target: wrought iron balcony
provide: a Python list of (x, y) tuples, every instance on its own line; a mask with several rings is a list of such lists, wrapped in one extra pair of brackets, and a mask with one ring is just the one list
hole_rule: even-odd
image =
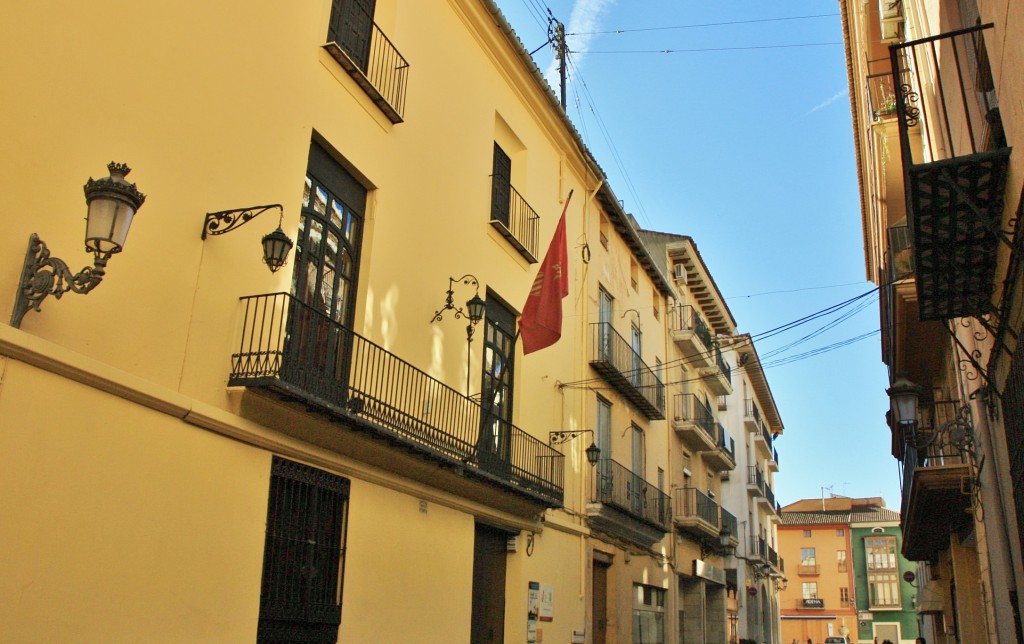
[(767, 548), (767, 558), (768, 562), (771, 566), (777, 570), (779, 569), (779, 562), (780, 560), (777, 552), (772, 546), (768, 545)]
[(765, 485), (765, 480), (763, 475), (759, 466), (753, 465), (755, 466), (748, 466), (747, 489), (750, 494), (762, 497)]
[(713, 359), (711, 366), (703, 367), (698, 368), (698, 373), (711, 391), (717, 395), (728, 395), (732, 393), (731, 376), (731, 368), (725, 360), (719, 346), (716, 345), (711, 348), (710, 353)]
[(353, 427), (444, 466), (455, 466), (468, 476), (485, 480), (503, 489), (544, 502), (549, 508), (562, 505), (564, 456), (508, 421), (491, 416), (476, 402), (288, 294), (276, 293), (241, 298), (244, 316), (239, 350), (233, 354), (229, 386), (264, 387)]
[[(529, 263), (537, 263), (537, 259), (539, 239), (539, 216), (516, 189), (506, 183), (503, 188), (507, 187), (509, 195), (509, 203), (506, 209), (504, 203), (497, 207), (492, 203), (492, 216), (490, 224), (510, 242)], [(500, 181), (504, 183), (507, 179), (492, 177), (492, 181)], [(492, 190), (492, 195), (502, 194), (503, 190)]]
[(591, 501), (587, 508), (591, 525), (596, 528), (641, 543), (649, 545), (659, 541), (670, 528), (671, 498), (656, 486), (612, 459), (605, 458), (598, 460)]
[(679, 305), (668, 311), (668, 326), (673, 340), (683, 353), (684, 360), (693, 367), (701, 368), (714, 366), (713, 337), (709, 327), (697, 309), (690, 305)]
[(977, 317), (991, 312), (999, 241), (1010, 244), (1008, 233), (1001, 228), (1010, 151), (1003, 132), (992, 74), (986, 54), (985, 34), (994, 25), (988, 24), (891, 46), (891, 59), (906, 192), (909, 230), (913, 249), (913, 261), (921, 320), (944, 320), (956, 317)]
[[(896, 115), (896, 95), (893, 86), (893, 77), (888, 60), (882, 60), (870, 61), (869, 66), (875, 71), (866, 77), (868, 110), (873, 122), (877, 122), (888, 119), (894, 119)], [(886, 71), (881, 71), (878, 67)]]
[(956, 401), (941, 401), (919, 407), (919, 422), (915, 425), (904, 425), (899, 428), (903, 434), (903, 481), (901, 516), (903, 523), (903, 553), (910, 561), (930, 560), (942, 549), (948, 546), (949, 534), (970, 525), (973, 495), (976, 491), (975, 448), (970, 410)]
[(773, 448), (772, 451), (772, 458), (766, 463), (769, 469), (774, 472), (778, 472), (780, 468), (779, 467), (779, 462), (778, 453), (777, 449)]
[(354, 39), (354, 44), (335, 41), (329, 42), (323, 46), (330, 54), (357, 83), (392, 123), (403, 123), (409, 65), (393, 44), (374, 22), (373, 22), (368, 45), (361, 39)]
[(614, 388), (625, 397), (642, 413), (650, 420), (665, 420), (665, 388), (659, 378), (642, 360), (627, 341), (616, 332), (610, 323), (591, 323), (592, 333), (591, 366)]
[(763, 486), (762, 495), (757, 500), (764, 503), (767, 507), (766, 509), (770, 512), (777, 512), (778, 506), (776, 502), (774, 492), (771, 486), (766, 480)]
[(762, 421), (758, 426), (753, 438), (755, 449), (759, 451), (761, 458), (770, 459), (772, 453), (773, 439), (765, 423)]
[(716, 447), (715, 430), (715, 421), (712, 411), (694, 394), (674, 394), (673, 401), (673, 418), (672, 425), (685, 445), (693, 450), (700, 451), (712, 449)]
[(737, 517), (730, 512), (724, 507), (720, 507), (721, 514), (720, 533), (729, 536), (731, 546), (736, 547), (739, 541), (738, 524)]
[(747, 558), (765, 561), (767, 560), (767, 541), (762, 537), (751, 535), (749, 545), (750, 550)]
[(724, 428), (720, 423), (715, 423), (715, 448), (701, 452), (705, 462), (710, 467), (719, 471), (734, 469), (736, 465), (735, 456), (735, 441), (728, 434)]
[(803, 576), (816, 576), (820, 575), (820, 565), (815, 563), (805, 562), (807, 563), (802, 562), (798, 567), (797, 574)]
[(749, 398), (744, 400), (744, 421), (748, 430), (753, 431), (757, 431), (758, 427), (762, 424), (761, 413), (754, 400)]
[(695, 487), (678, 488), (674, 493), (673, 506), (673, 521), (679, 529), (701, 536), (718, 537), (720, 530), (720, 506), (704, 492)]

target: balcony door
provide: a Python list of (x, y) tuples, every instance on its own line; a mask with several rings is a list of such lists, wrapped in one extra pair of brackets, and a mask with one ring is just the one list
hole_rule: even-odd
[(632, 476), (630, 482), (629, 496), (632, 510), (638, 514), (643, 514), (646, 489), (646, 483), (644, 479), (645, 469), (645, 436), (642, 428), (633, 424), (632, 431)]
[(642, 381), (641, 374), (642, 367), (641, 354), (641, 332), (638, 326), (633, 325), (631, 328), (631, 345), (632, 351), (630, 380), (634, 387), (639, 389)]
[(497, 143), (494, 143), (492, 179), (491, 220), (500, 222), (507, 230), (510, 226), (511, 184), (511, 159)]
[(604, 289), (600, 287), (599, 292), (599, 306), (598, 311), (599, 333), (599, 360), (604, 361), (610, 361), (612, 357), (611, 345), (612, 339), (612, 322), (613, 300), (612, 296)]
[(351, 341), (351, 327), (354, 311), (362, 221), (367, 191), (316, 143), (311, 145), (296, 247), (292, 291), (293, 296), (286, 361), (291, 378), (301, 380), (296, 383), (329, 402), (338, 403), (344, 400)]
[(333, 0), (328, 35), (328, 42), (337, 42), (364, 73), (367, 71), (371, 44), (375, 6), (375, 0)]
[(478, 448), (481, 468), (504, 473), (508, 469), (511, 450), (512, 399), (514, 379), (515, 330), (516, 315), (492, 294), (488, 293), (484, 326), (484, 357), (481, 392), (481, 422)]

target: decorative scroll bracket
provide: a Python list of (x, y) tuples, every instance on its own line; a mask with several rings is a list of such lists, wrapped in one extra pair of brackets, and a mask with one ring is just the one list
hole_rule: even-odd
[(239, 227), (270, 209), (278, 209), (283, 216), (283, 207), (279, 204), (271, 204), (245, 208), (206, 213), (204, 221), (201, 239), (205, 240), (208, 235), (218, 235), (226, 233)]
[(42, 301), (52, 294), (58, 300), (68, 291), (80, 294), (88, 293), (100, 283), (105, 275), (105, 268), (112, 252), (96, 253), (93, 267), (86, 267), (74, 275), (63, 260), (51, 256), (48, 247), (34, 232), (30, 238), (11, 320), (11, 327), (19, 328), (24, 316), (30, 309), (39, 312)]

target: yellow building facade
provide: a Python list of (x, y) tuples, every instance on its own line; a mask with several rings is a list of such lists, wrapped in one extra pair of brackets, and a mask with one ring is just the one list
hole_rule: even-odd
[[(721, 641), (738, 636), (744, 582), (729, 581), (750, 530), (742, 518), (758, 503), (737, 474), (737, 445), (753, 445), (740, 417), (710, 426), (711, 445), (687, 452), (680, 424), (688, 394), (709, 410), (734, 393), (714, 344), (696, 367), (673, 321), (695, 304), (724, 340), (736, 327), (717, 290), (714, 302), (671, 277), (673, 256), (649, 248), (496, 5), (490, 1), (319, 0), (294, 6), (263, 2), (228, 7), (187, 2), (159, 7), (116, 1), (54, 10), (29, 3), (4, 7), (0, 67), (11, 100), (0, 106), (8, 154), (0, 162), (3, 188), (14, 197), (0, 268), (0, 378), (0, 437), (11, 459), (0, 474), (2, 641), (225, 641), (280, 640), (360, 642), (624, 642)], [(564, 211), (567, 261), (555, 270), (565, 285), (559, 341), (525, 355), (517, 326)], [(90, 232), (113, 212), (137, 211), (124, 239), (88, 242), (100, 250), (81, 254), (86, 180)], [(263, 250), (284, 237), (289, 251), (281, 268)], [(782, 430), (766, 385), (758, 404)], [(726, 512), (727, 480), (743, 494)], [(713, 505), (715, 525), (690, 523)]]
[(1018, 148), (1024, 116), (1021, 99), (1021, 12), (1004, 0), (841, 3), (847, 57), (867, 275), (881, 290), (882, 359), (889, 368), (892, 408), (887, 419), (893, 434), (888, 450), (902, 463), (902, 554), (920, 563), (918, 604), (923, 636), (930, 642), (970, 641), (975, 642), (1019, 641), (1024, 573), (1021, 550), (1024, 493), (1022, 392), (1020, 238), (1024, 170)]

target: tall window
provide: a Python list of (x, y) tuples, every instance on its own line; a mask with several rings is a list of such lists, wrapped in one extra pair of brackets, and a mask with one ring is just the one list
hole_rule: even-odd
[(599, 339), (598, 356), (600, 360), (611, 360), (612, 356), (611, 345), (612, 338), (613, 298), (604, 288), (599, 288), (598, 316), (599, 326)]
[(511, 310), (489, 293), (486, 304), (486, 314), (484, 334), (484, 358), (481, 393), (482, 412), (479, 444), (482, 467), (505, 467), (510, 457), (512, 403), (514, 367), (515, 316)]
[(837, 550), (837, 570), (840, 572), (847, 572), (847, 551), (843, 550)]
[(666, 593), (664, 589), (642, 584), (634, 584), (633, 629), (633, 644), (664, 644), (665, 638), (664, 618)]
[(840, 606), (846, 608), (844, 607), (849, 607), (850, 603), (849, 590), (847, 587), (842, 587), (839, 589), (840, 599)]
[(817, 590), (817, 582), (802, 582), (802, 596), (804, 600), (811, 599), (818, 599)]
[(644, 479), (646, 464), (646, 456), (645, 435), (643, 429), (636, 425), (632, 425), (632, 471), (633, 475), (628, 482), (628, 493), (633, 511), (639, 513), (643, 512), (645, 504), (645, 495), (646, 483)]
[(337, 42), (365, 74), (367, 70), (372, 34), (373, 18), (375, 7), (375, 0), (333, 0), (327, 40), (331, 42)]
[(492, 174), (491, 220), (500, 222), (509, 229), (510, 221), (511, 193), (511, 157), (495, 142), (494, 147)]
[(357, 287), (360, 243), (366, 190), (316, 143), (310, 145), (308, 167), (302, 204), (292, 282), (293, 297), (286, 348), (290, 364), (294, 369), (290, 376), (328, 400), (344, 401), (346, 393), (351, 335), (345, 327), (351, 328)]
[(801, 548), (801, 565), (807, 566), (811, 566), (815, 565), (816, 561), (816, 549), (812, 547), (813, 548)]
[(603, 502), (609, 498), (613, 491), (612, 469), (611, 465), (612, 451), (611, 425), (612, 419), (612, 404), (598, 395), (597, 400), (597, 433), (596, 442), (600, 452), (600, 460), (598, 465), (597, 488), (598, 499)]
[(324, 471), (276, 457), (272, 461), (257, 637), (258, 642), (298, 641), (322, 643), (336, 642), (340, 623), (349, 481)]
[(871, 608), (886, 608), (899, 607), (901, 603), (899, 591), (898, 564), (896, 549), (896, 538), (891, 536), (880, 536), (864, 538), (868, 584), (869, 600)]

